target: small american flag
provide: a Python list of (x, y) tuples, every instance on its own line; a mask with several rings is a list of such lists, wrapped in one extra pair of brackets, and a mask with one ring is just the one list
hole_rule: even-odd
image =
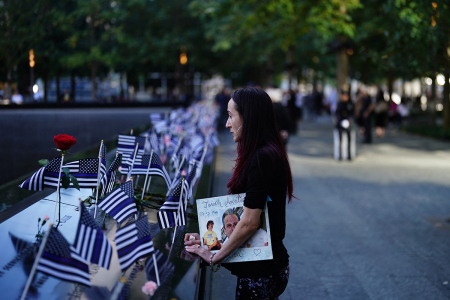
[(130, 266), (135, 261), (140, 258), (144, 257), (153, 253), (154, 249), (151, 234), (151, 228), (146, 215), (136, 221), (117, 230), (115, 238), (117, 252), (121, 269), (124, 270)]
[(197, 164), (195, 160), (194, 161), (190, 163), (190, 170), (184, 181), (183, 192), (183, 193), (185, 196), (185, 201), (187, 201), (192, 195), (192, 189), (196, 176)]
[[(122, 164), (122, 174), (137, 174), (146, 175), (148, 170), (150, 176), (154, 175), (163, 177), (165, 180), (168, 187), (172, 186), (171, 185), (171, 180), (162, 162), (157, 153), (153, 152), (153, 154), (139, 155), (136, 156), (133, 166), (130, 173), (130, 167), (132, 163), (132, 155), (128, 160)], [(149, 161), (151, 156), (151, 162)]]
[[(165, 279), (171, 277), (174, 270), (174, 266), (166, 256), (160, 251), (156, 248), (155, 253), (156, 264), (161, 285), (165, 282)], [(155, 268), (155, 262), (152, 256), (148, 258), (145, 267), (146, 277), (147, 281), (152, 281), (157, 282)]]
[(183, 181), (180, 181), (176, 186), (170, 193), (168, 197), (158, 212), (157, 217), (160, 228), (165, 228), (178, 226), (185, 225), (185, 214), (184, 205), (182, 205), (182, 199), (180, 199), (182, 191), (183, 185)]
[(168, 130), (167, 122), (165, 120), (161, 120), (163, 121), (160, 121), (154, 124), (154, 128), (157, 133), (160, 133), (166, 130), (167, 128)]
[(212, 131), (208, 138), (208, 145), (211, 149), (215, 148), (215, 147), (220, 145), (220, 141), (219, 139), (216, 131)]
[(128, 181), (115, 189), (109, 194), (100, 202), (98, 206), (116, 220), (119, 224), (132, 215), (137, 212), (136, 204), (135, 202), (132, 181)]
[(121, 154), (134, 154), (135, 148), (137, 143), (139, 143), (138, 150), (138, 154), (143, 154), (144, 152), (145, 140), (147, 138), (143, 137), (137, 136), (119, 135), (118, 140), (118, 144), (117, 151)]
[(199, 160), (200, 160), (203, 151), (204, 145), (204, 140), (203, 135), (199, 134), (197, 134), (191, 139), (190, 144), (191, 154), (194, 159)]
[(177, 183), (181, 180), (181, 175), (183, 169), (184, 169), (187, 159), (186, 161), (186, 156), (183, 156), (183, 157), (178, 167), (174, 176), (174, 179), (172, 180), (172, 184), (171, 188), (174, 188)]
[(149, 137), (150, 149), (157, 150), (159, 150), (159, 143), (157, 134), (154, 132), (152, 132)]
[[(65, 164), (63, 168), (67, 167), (72, 175), (77, 178), (80, 188), (97, 188), (98, 183), (97, 183), (99, 168), (99, 160), (96, 158), (89, 158), (87, 159), (82, 159), (72, 162)], [(106, 174), (106, 166), (103, 161), (100, 166), (100, 178)], [(56, 187), (58, 178), (56, 173), (56, 179), (54, 183)], [(73, 187), (72, 181), (68, 187)]]
[(151, 113), (150, 116), (151, 123), (154, 124), (164, 119), (164, 117), (162, 113)]
[(87, 286), (91, 286), (89, 272), (89, 268), (87, 262), (74, 250), (57, 229), (50, 228), (49, 236), (42, 254), (39, 260), (37, 268), (40, 271), (59, 279), (83, 284)]
[[(40, 191), (45, 187), (53, 188), (57, 188), (58, 184), (58, 180), (61, 163), (61, 157), (53, 159), (43, 167), (42, 167), (29, 178), (19, 185), (19, 187), (29, 190)], [(63, 165), (62, 168), (69, 168), (70, 174), (77, 178), (80, 188), (96, 188), (97, 184), (99, 160), (98, 158), (90, 158), (86, 159), (83, 159)], [(100, 177), (106, 173), (106, 167), (102, 162), (100, 170)], [(61, 178), (67, 175), (62, 172)], [(71, 181), (69, 187), (74, 187)]]
[(104, 193), (109, 193), (113, 188), (116, 177), (116, 174), (121, 162), (122, 156), (121, 154), (117, 154), (116, 157), (110, 166), (106, 173), (106, 175), (103, 175), (101, 180), (102, 186), (102, 195), (106, 194)]
[(112, 253), (112, 248), (106, 237), (100, 227), (89, 213), (82, 202), (80, 204), (80, 208), (81, 214), (75, 238), (74, 249), (81, 257), (106, 269), (109, 269)]
[(103, 142), (103, 140), (100, 147), (100, 154), (102, 158), (102, 159), (106, 160), (106, 147)]

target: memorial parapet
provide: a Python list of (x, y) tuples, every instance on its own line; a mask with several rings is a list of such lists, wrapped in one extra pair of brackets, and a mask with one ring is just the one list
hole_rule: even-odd
[[(51, 220), (58, 225), (57, 231), (62, 234), (69, 244), (73, 246), (76, 242), (80, 225), (80, 199), (84, 201), (82, 210), (86, 209), (102, 230), (112, 248), (109, 269), (98, 264), (90, 263), (88, 275), (90, 286), (84, 284), (71, 282), (69, 277), (62, 280), (53, 276), (52, 272), (33, 271), (32, 268), (35, 263), (39, 248), (43, 249), (44, 239), (37, 239), (38, 219), (46, 215), (52, 216), (58, 197), (58, 192), (48, 193), (47, 189), (42, 193), (47, 192), (43, 198), (0, 224), (0, 240), (3, 254), (0, 258), (0, 291), (3, 299), (19, 299), (25, 290), (26, 299), (181, 299), (196, 299), (201, 292), (199, 272), (200, 268), (199, 259), (184, 251), (184, 233), (198, 230), (194, 198), (210, 196), (212, 154), (209, 159), (205, 159), (206, 148), (203, 144), (204, 153), (197, 163), (202, 163), (200, 175), (183, 191), (189, 193), (184, 214), (185, 222), (173, 228), (161, 228), (161, 219), (158, 223), (158, 210), (165, 205), (165, 194), (166, 181), (161, 177), (153, 176), (150, 190), (145, 194), (146, 179), (142, 174), (134, 177), (134, 196), (137, 201), (138, 212), (123, 222), (119, 222), (96, 206), (95, 202), (101, 203), (104, 198), (96, 199), (97, 190), (101, 192), (102, 186), (96, 189), (61, 188), (61, 213)], [(122, 268), (116, 248), (117, 242), (116, 232), (141, 217), (147, 218), (154, 252), (136, 260), (127, 268)], [(145, 284), (150, 281), (160, 282), (153, 295), (146, 295)], [(119, 179), (128, 179), (128, 174), (122, 175), (117, 174), (115, 188)], [(55, 269), (60, 271), (65, 269), (65, 265), (54, 265)], [(48, 224), (43, 224), (42, 230), (49, 231)], [(26, 290), (26, 283), (31, 277), (31, 285)], [(134, 169), (132, 163), (129, 169)], [(188, 178), (190, 174), (183, 174)], [(176, 176), (170, 171), (171, 176)], [(171, 194), (167, 193), (169, 199)], [(191, 155), (196, 151), (191, 151)]]

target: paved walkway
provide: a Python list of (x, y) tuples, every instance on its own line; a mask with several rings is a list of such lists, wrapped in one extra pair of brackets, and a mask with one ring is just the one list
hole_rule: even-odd
[[(322, 119), (315, 123), (302, 123), (298, 135), (291, 138), (288, 149), (294, 181), (294, 194), (301, 199), (288, 206), (285, 244), (290, 254), (291, 276), (286, 291), (279, 299), (356, 299), (450, 299), (450, 223), (446, 221), (450, 216), (450, 143), (410, 135), (389, 129), (384, 139), (375, 139), (372, 145), (357, 144), (357, 158), (352, 162), (339, 162), (332, 159), (332, 128), (330, 119)], [(234, 145), (229, 134), (223, 131), (221, 138), (223, 144), (218, 150), (214, 195), (226, 194), (226, 183), (231, 171)], [(210, 275), (210, 299), (234, 299), (235, 277), (222, 268), (219, 272)]]

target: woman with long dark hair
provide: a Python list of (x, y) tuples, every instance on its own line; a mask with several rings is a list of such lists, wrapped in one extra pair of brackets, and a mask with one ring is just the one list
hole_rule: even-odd
[(237, 144), (237, 157), (232, 177), (227, 185), (229, 194), (247, 193), (244, 202), (244, 211), (232, 234), (216, 255), (199, 246), (199, 234), (186, 234), (185, 241), (187, 252), (196, 253), (209, 263), (212, 269), (230, 254), (242, 245), (260, 227), (260, 216), (267, 202), (273, 255), (273, 259), (256, 261), (225, 264), (225, 267), (238, 277), (236, 292), (236, 299), (276, 299), (284, 292), (289, 276), (289, 256), (282, 242), (285, 236), (286, 216), (286, 200), (291, 202), (293, 195), (293, 188), (291, 171), (286, 152), (276, 127), (272, 101), (265, 91), (257, 88), (247, 87), (235, 91), (228, 104), (228, 119), (226, 125), (230, 130), (234, 140)]

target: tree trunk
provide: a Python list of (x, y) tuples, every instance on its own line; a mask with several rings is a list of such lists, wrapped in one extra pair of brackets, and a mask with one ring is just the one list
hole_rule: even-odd
[(432, 126), (436, 126), (436, 83), (435, 72), (432, 72), (432, 77), (431, 75), (432, 80), (431, 91), (431, 96), (429, 100), (428, 108), (430, 109), (430, 125)]
[(286, 55), (286, 66), (288, 78), (288, 88), (291, 89), (292, 80), (293, 76), (294, 64), (294, 50), (295, 50), (293, 45), (290, 45), (288, 49)]
[(56, 103), (59, 103), (61, 99), (60, 94), (61, 94), (60, 89), (60, 76), (58, 72), (56, 75)]
[(71, 102), (75, 102), (76, 86), (75, 76), (73, 72), (71, 72), (71, 85), (70, 100)]
[(337, 55), (337, 89), (338, 91), (343, 90), (348, 90), (347, 78), (348, 76), (348, 55), (345, 48), (342, 47), (342, 48), (338, 50)]
[(316, 91), (317, 91), (318, 77), (318, 72), (315, 70), (313, 70), (313, 90)]
[(401, 98), (402, 100), (406, 98), (405, 85), (405, 79), (402, 78), (402, 96)]
[[(348, 71), (348, 56), (346, 47), (344, 47), (346, 41), (346, 37), (340, 36), (338, 37), (340, 44), (339, 49), (337, 53), (337, 91), (344, 90), (349, 90), (347, 83)], [(340, 6), (339, 11), (341, 15), (346, 15), (346, 0), (340, 0)]]
[(6, 86), (4, 95), (4, 99), (8, 99), (11, 100), (12, 94), (11, 85), (12, 87), (12, 68), (10, 64), (8, 64), (7, 75), (7, 86)]
[(267, 86), (275, 84), (274, 83), (273, 76), (274, 70), (273, 65), (273, 61), (272, 56), (269, 56), (269, 57), (266, 63), (266, 68), (265, 72), (266, 76), (265, 75), (266, 83)]
[(448, 67), (444, 72), (445, 80), (444, 88), (443, 103), (443, 128), (449, 131), (450, 127), (450, 109), (449, 94), (450, 90), (449, 75), (450, 71), (449, 73)]
[(123, 79), (123, 72), (120, 72), (120, 78), (119, 76), (120, 84), (120, 91), (119, 102), (122, 102), (124, 99), (124, 94)]
[(92, 101), (96, 102), (96, 95), (97, 87), (96, 78), (98, 66), (98, 64), (96, 61), (92, 61), (91, 66), (91, 78), (92, 86), (91, 95)]
[(46, 103), (48, 102), (48, 74), (46, 71), (43, 76), (44, 86), (44, 95), (43, 102)]
[(389, 100), (392, 101), (393, 88), (394, 76), (392, 68), (391, 67), (388, 71), (388, 88)]
[(302, 66), (298, 66), (297, 71), (297, 84), (300, 84), (303, 80), (303, 68)]

